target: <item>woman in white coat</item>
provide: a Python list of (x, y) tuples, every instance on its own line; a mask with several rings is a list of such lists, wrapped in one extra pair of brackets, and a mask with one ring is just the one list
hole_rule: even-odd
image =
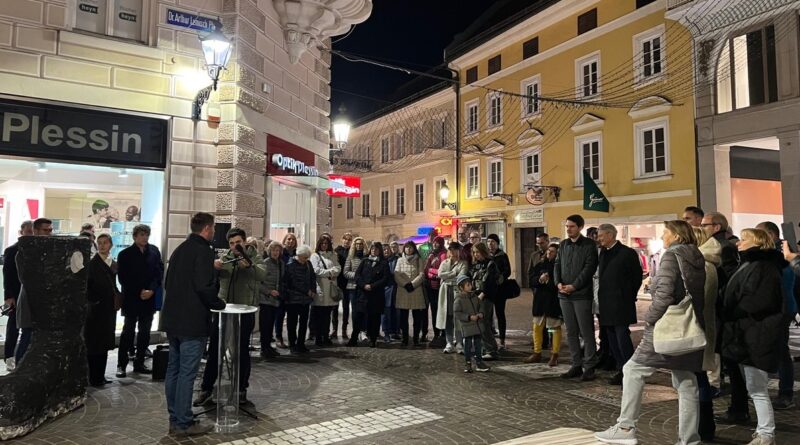
[(409, 338), (408, 321), (409, 309), (413, 318), (413, 346), (419, 346), (420, 334), (422, 330), (423, 314), (427, 307), (422, 287), (424, 278), (424, 271), (425, 261), (421, 259), (416, 246), (413, 241), (407, 241), (403, 247), (403, 256), (398, 259), (395, 269), (394, 276), (397, 287), (396, 306), (399, 311), (399, 325), (402, 331), (402, 345), (407, 347)]
[(455, 297), (456, 279), (459, 275), (466, 275), (468, 272), (468, 265), (466, 260), (462, 256), (462, 246), (456, 241), (450, 243), (447, 252), (447, 257), (440, 265), (438, 271), (438, 276), (441, 281), (438, 299), (438, 310), (435, 322), (436, 327), (444, 331), (446, 338), (446, 345), (443, 351), (445, 353), (451, 353), (462, 347), (461, 331), (457, 328), (453, 314), (453, 305)]
[(316, 276), (317, 288), (311, 308), (312, 314), (311, 318), (314, 322), (315, 342), (316, 346), (329, 346), (333, 344), (330, 338), (330, 331), (331, 313), (341, 299), (341, 295), (337, 283), (337, 278), (342, 271), (336, 255), (332, 248), (330, 237), (322, 236), (318, 240), (315, 252), (310, 259)]

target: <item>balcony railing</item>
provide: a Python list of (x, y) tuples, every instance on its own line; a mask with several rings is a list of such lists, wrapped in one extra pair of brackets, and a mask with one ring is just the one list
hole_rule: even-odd
[(695, 0), (667, 0), (666, 8), (667, 10), (671, 10), (693, 1)]

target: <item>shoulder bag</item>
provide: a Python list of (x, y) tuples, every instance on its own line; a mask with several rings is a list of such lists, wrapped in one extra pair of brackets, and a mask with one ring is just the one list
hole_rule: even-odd
[[(333, 301), (337, 303), (343, 299), (342, 290), (338, 287), (337, 280), (328, 278), (331, 282), (329, 287), (330, 289), (330, 297)], [(317, 254), (324, 268), (329, 269), (322, 255), (318, 252)]]
[(679, 303), (669, 306), (663, 316), (654, 324), (653, 341), (654, 351), (659, 354), (676, 356), (704, 350), (707, 342), (705, 333), (698, 320), (693, 307), (691, 295), (685, 281), (680, 259), (676, 256), (678, 263), (680, 276), (685, 290), (685, 296)]

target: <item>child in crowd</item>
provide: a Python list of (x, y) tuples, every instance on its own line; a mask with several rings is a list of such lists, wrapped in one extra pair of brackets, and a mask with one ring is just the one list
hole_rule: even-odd
[(473, 372), (472, 362), (473, 356), (476, 362), (475, 369), (479, 372), (485, 372), (491, 370), (484, 362), (482, 358), (481, 328), (479, 322), (483, 317), (483, 313), (479, 312), (480, 301), (473, 291), (473, 283), (469, 276), (462, 274), (457, 277), (456, 281), (459, 291), (453, 306), (453, 313), (455, 317), (459, 322), (463, 334), (464, 352), (466, 362), (464, 372), (469, 373)]

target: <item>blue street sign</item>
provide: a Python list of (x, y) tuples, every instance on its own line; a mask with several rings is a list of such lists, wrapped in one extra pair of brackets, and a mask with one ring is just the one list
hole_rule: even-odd
[(171, 25), (197, 30), (210, 32), (222, 26), (216, 19), (210, 18), (175, 10), (171, 9), (167, 9), (167, 23)]

